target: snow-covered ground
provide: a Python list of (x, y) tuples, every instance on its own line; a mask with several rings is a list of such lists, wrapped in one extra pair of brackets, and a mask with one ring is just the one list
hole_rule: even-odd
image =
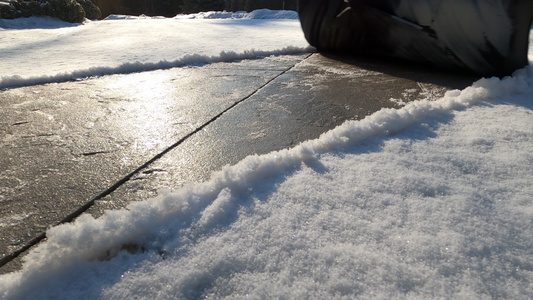
[(292, 54), (312, 51), (305, 39), (295, 12), (285, 13), (260, 10), (250, 14), (206, 13), (185, 16), (181, 15), (174, 18), (111, 16), (105, 20), (78, 24), (59, 22), (50, 18), (33, 18), (9, 20), (0, 20), (0, 88), (62, 81), (99, 75), (134, 72), (169, 68), (192, 64), (210, 63), (278, 54)]
[[(385, 109), (360, 121), (350, 121), (314, 140), (289, 149), (260, 156), (251, 156), (212, 175), (212, 179), (130, 205), (127, 209), (109, 212), (99, 219), (84, 215), (73, 223), (54, 227), (47, 232), (48, 240), (28, 255), (22, 271), (0, 277), (0, 299), (179, 299), (214, 298), (247, 299), (402, 299), (490, 299), (529, 299), (533, 293), (533, 89), (533, 67), (526, 67), (507, 79), (481, 79), (462, 91), (451, 91), (438, 101), (416, 101), (398, 109)], [(308, 50), (296, 20), (204, 19), (116, 18), (112, 20), (93, 22), (71, 27), (48, 20), (0, 21), (0, 46), (1, 85), (5, 86), (91, 75), (93, 69), (120, 72), (228, 59)], [(221, 51), (233, 54), (228, 58)]]

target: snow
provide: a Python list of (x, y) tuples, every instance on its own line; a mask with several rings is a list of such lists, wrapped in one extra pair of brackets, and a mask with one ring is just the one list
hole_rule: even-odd
[(287, 19), (298, 20), (298, 13), (294, 11), (282, 11), (284, 10), (274, 11), (266, 9), (259, 9), (248, 13), (244, 11), (236, 12), (228, 12), (224, 11), (222, 12), (218, 11), (202, 12), (194, 14), (179, 15), (174, 18), (182, 19), (244, 19)]
[[(533, 67), (529, 66), (509, 77), (482, 79), (463, 90), (451, 91), (437, 101), (422, 100), (410, 103), (399, 109), (384, 109), (360, 121), (350, 121), (312, 140), (292, 148), (260, 156), (254, 155), (214, 173), (208, 182), (192, 184), (173, 192), (163, 192), (156, 199), (140, 199), (126, 209), (108, 212), (98, 219), (83, 215), (73, 223), (50, 228), (47, 241), (27, 255), (23, 271), (0, 276), (0, 297), (4, 299), (179, 299), (213, 298), (246, 299), (486, 299), (490, 298), (529, 299), (533, 293), (533, 191)], [(95, 30), (111, 31), (110, 37), (130, 27), (153, 33), (151, 37), (134, 36), (122, 49), (127, 50), (119, 64), (145, 56), (146, 39), (168, 46), (168, 34), (159, 29), (170, 24), (202, 31), (208, 38), (196, 38), (197, 43), (243, 54), (241, 35), (225, 35), (242, 29), (251, 43), (265, 54), (288, 47), (306, 49), (295, 21), (285, 20), (246, 23), (246, 28), (231, 28), (245, 19), (203, 20), (164, 20), (149, 18), (119, 19), (54, 29), (51, 35), (40, 29), (5, 30), (1, 32), (3, 49), (16, 49), (20, 42), (3, 38), (17, 31), (20, 38), (51, 51), (78, 48), (70, 43), (91, 44), (100, 40), (73, 40), (74, 33), (96, 39)], [(152, 55), (166, 59), (176, 51), (183, 55), (217, 55), (200, 53), (200, 49), (184, 43), (183, 48)], [(2, 62), (2, 68), (18, 57), (9, 54)], [(34, 71), (19, 82), (44, 75)], [(262, 27), (276, 33), (276, 38), (270, 39)], [(98, 61), (98, 67), (113, 65), (112, 61)], [(69, 60), (62, 68), (76, 69)], [(114, 27), (119, 22), (129, 22), (127, 26)], [(109, 45), (101, 49), (116, 49)]]
[[(238, 18), (215, 19), (205, 18), (187, 19), (180, 16), (173, 18), (110, 16), (106, 20), (76, 24), (61, 22), (48, 18), (30, 18), (10, 20), (0, 20), (0, 71), (0, 89), (12, 87), (64, 81), (108, 74), (127, 73), (225, 61), (253, 58), (270, 55), (303, 53), (313, 51), (304, 38), (298, 19), (294, 19), (294, 13), (284, 13), (266, 10), (243, 14)], [(279, 19), (282, 15), (290, 16), (290, 19)]]

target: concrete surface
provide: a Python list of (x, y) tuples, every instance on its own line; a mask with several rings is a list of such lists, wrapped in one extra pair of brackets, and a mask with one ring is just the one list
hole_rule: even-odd
[(105, 210), (124, 207), (131, 201), (144, 200), (156, 195), (159, 188), (177, 189), (185, 183), (207, 180), (212, 172), (227, 164), (234, 164), (250, 154), (261, 154), (293, 146), (305, 140), (312, 139), (350, 119), (361, 119), (384, 107), (399, 107), (402, 103), (426, 97), (438, 98), (448, 89), (463, 88), (471, 84), (476, 78), (433, 72), (423, 68), (374, 60), (363, 60), (314, 54), (310, 55), (284, 56), (123, 75), (115, 75), (57, 84), (42, 85), (0, 91), (0, 274), (16, 270), (21, 266), (20, 259), (32, 246), (45, 238), (45, 231), (48, 227), (71, 220), (85, 212), (99, 217)]

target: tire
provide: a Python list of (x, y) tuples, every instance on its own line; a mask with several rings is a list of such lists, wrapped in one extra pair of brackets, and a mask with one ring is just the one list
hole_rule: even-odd
[(528, 64), (529, 35), (533, 17), (533, 0), (347, 0), (299, 0), (300, 20), (304, 34), (309, 43), (322, 52), (333, 52), (357, 55), (385, 56), (428, 65), (441, 69), (471, 73), (483, 76), (506, 76)]
[(349, 5), (343, 0), (299, 0), (299, 12), (301, 25), (305, 36), (309, 43), (320, 51), (331, 52), (339, 52), (350, 53), (356, 44), (360, 44), (362, 37), (362, 33), (361, 28), (357, 28), (357, 20), (353, 19), (351, 13), (344, 11), (350, 9)]

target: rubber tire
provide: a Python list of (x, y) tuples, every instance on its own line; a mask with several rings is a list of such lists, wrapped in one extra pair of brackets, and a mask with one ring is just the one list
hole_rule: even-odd
[(358, 20), (355, 20), (351, 12), (347, 11), (343, 13), (346, 9), (349, 9), (349, 4), (342, 0), (325, 0), (320, 1), (314, 0), (299, 0), (299, 10), (300, 20), (304, 34), (308, 42), (320, 51), (353, 53), (353, 49), (356, 49), (358, 44), (361, 44), (363, 38), (363, 32)]

